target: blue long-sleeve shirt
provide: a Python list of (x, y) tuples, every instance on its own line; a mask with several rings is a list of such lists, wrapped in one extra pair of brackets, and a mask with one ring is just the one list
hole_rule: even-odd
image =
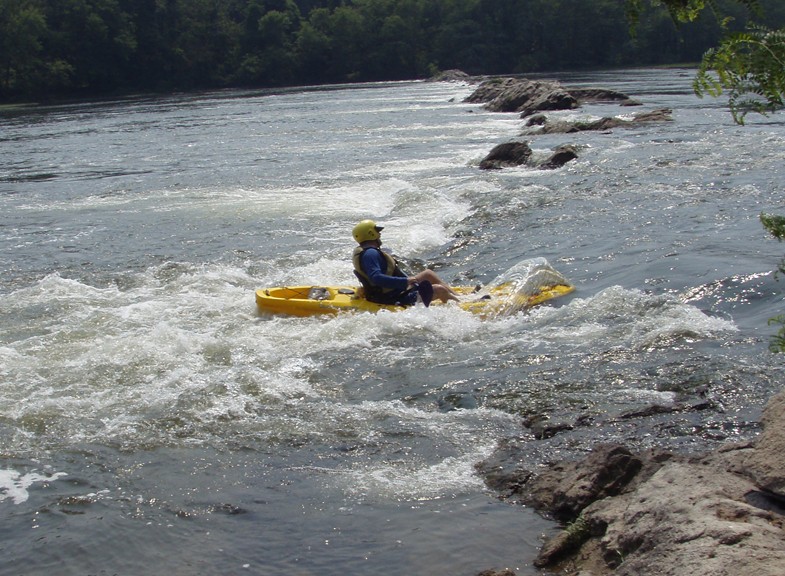
[(404, 276), (391, 276), (385, 273), (387, 266), (387, 261), (381, 253), (379, 249), (366, 249), (362, 255), (361, 260), (361, 265), (363, 270), (374, 285), (381, 288), (395, 290), (402, 293), (408, 289), (408, 279)]

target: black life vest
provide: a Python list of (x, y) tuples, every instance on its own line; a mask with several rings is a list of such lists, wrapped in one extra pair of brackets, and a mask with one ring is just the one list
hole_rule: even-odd
[(361, 263), (362, 257), (365, 251), (371, 249), (377, 250), (384, 258), (386, 262), (386, 269), (384, 273), (389, 276), (406, 277), (395, 259), (390, 255), (376, 247), (372, 246), (358, 246), (353, 253), (353, 257), (354, 273), (360, 281), (364, 288), (366, 299), (372, 302), (387, 304), (397, 303), (407, 291), (402, 292), (398, 290), (387, 288), (383, 288), (372, 284), (370, 279), (363, 269)]

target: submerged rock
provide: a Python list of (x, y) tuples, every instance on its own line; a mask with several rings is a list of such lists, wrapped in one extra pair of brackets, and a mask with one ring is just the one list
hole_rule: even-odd
[(526, 133), (550, 134), (559, 133), (572, 133), (584, 131), (605, 131), (620, 127), (634, 127), (645, 123), (673, 121), (672, 112), (669, 108), (650, 111), (636, 114), (630, 119), (626, 119), (618, 117), (606, 117), (591, 121), (576, 121), (552, 120), (541, 114), (533, 116), (526, 123), (527, 128), (537, 128)]

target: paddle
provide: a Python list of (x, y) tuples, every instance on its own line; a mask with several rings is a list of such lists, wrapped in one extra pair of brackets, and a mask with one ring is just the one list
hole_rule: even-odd
[(431, 282), (427, 280), (423, 280), (416, 285), (416, 289), (425, 307), (429, 307), (429, 306), (433, 299), (434, 291)]

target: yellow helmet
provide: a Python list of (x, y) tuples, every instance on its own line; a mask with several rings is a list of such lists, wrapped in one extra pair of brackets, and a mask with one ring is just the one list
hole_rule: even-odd
[(362, 243), (368, 241), (380, 239), (380, 233), (383, 229), (383, 227), (379, 226), (372, 220), (363, 220), (353, 227), (353, 237), (358, 243)]

